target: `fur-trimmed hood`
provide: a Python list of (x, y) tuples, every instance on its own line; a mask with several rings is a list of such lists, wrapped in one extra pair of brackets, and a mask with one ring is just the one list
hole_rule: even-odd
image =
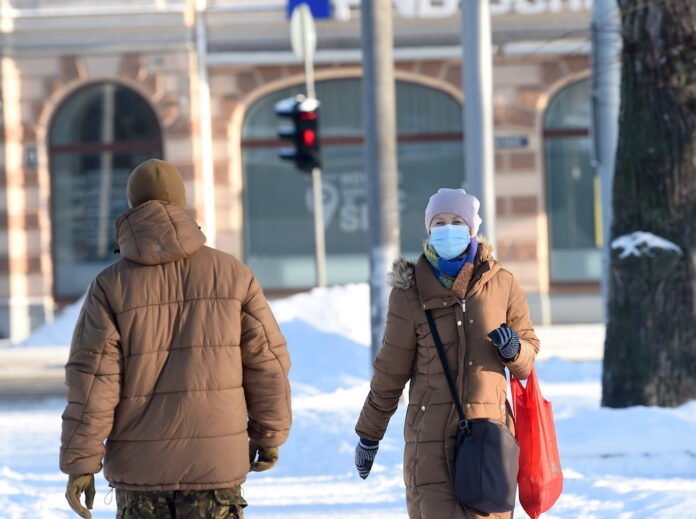
[[(392, 270), (388, 273), (387, 277), (389, 285), (395, 288), (407, 289), (411, 287), (415, 284), (415, 274), (416, 262), (402, 257), (395, 260), (392, 266)], [(477, 254), (477, 262), (485, 261), (493, 259), (493, 247), (484, 236), (478, 236), (479, 250)]]

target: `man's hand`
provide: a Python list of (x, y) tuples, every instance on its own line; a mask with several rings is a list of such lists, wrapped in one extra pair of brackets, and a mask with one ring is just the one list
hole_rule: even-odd
[(505, 362), (510, 362), (516, 358), (520, 350), (520, 343), (518, 335), (515, 331), (508, 327), (506, 323), (502, 323), (500, 327), (489, 333), (488, 336), (497, 348), (500, 356)]
[[(85, 519), (90, 519), (92, 515), (90, 511), (93, 507), (95, 495), (95, 482), (93, 474), (85, 474), (81, 475), (69, 475), (66, 493), (66, 498), (71, 508), (80, 516)], [(86, 508), (81, 505), (80, 498), (84, 491)]]
[(361, 438), (358, 443), (355, 450), (355, 464), (359, 474), (362, 479), (366, 479), (370, 472), (378, 450), (379, 442), (375, 441), (367, 440)]
[(249, 440), (249, 449), (250, 469), (254, 472), (262, 472), (270, 469), (277, 463), (279, 456), (279, 449), (276, 447), (266, 447), (262, 446), (253, 440)]

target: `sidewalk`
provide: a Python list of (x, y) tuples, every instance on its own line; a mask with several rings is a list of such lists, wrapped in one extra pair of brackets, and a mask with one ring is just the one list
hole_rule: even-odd
[(540, 340), (541, 348), (536, 360), (543, 361), (553, 357), (557, 357), (571, 361), (595, 361), (602, 360), (604, 351), (605, 324), (572, 324), (568, 325), (536, 326), (535, 330)]
[[(64, 382), (64, 368), (69, 352), (69, 346), (33, 346), (29, 347), (0, 347), (0, 398), (35, 398), (66, 395), (66, 389)], [(571, 361), (594, 361), (601, 360), (603, 355), (604, 325), (599, 324), (538, 327), (536, 330), (541, 342), (541, 350), (536, 360), (543, 361), (553, 357), (558, 357)]]
[(64, 384), (64, 368), (70, 349), (66, 346), (48, 346), (46, 347), (12, 347), (0, 348), (0, 398), (15, 398), (61, 396), (66, 395), (66, 388)]

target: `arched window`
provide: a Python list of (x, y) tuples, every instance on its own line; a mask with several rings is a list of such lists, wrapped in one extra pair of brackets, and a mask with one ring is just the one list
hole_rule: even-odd
[[(280, 122), (273, 109), (277, 101), (304, 91), (304, 86), (295, 86), (271, 93), (251, 106), (244, 121), (243, 132), (245, 260), (266, 287), (279, 288), (307, 287), (314, 285), (314, 246), (311, 177), (297, 172), (291, 164), (278, 158), (277, 148), (287, 145), (275, 136)], [(327, 275), (329, 283), (363, 282), (368, 279), (368, 223), (366, 180), (363, 155), (362, 94), (361, 79), (320, 80), (317, 84), (317, 96), (321, 101), (320, 128), (327, 255)], [(429, 196), (439, 187), (460, 187), (464, 184), (461, 107), (458, 101), (444, 92), (414, 83), (396, 81), (399, 184), (402, 254), (413, 257), (420, 253), (425, 234), (423, 215)]]
[(598, 228), (599, 188), (591, 162), (590, 123), (590, 104), (591, 80), (583, 80), (565, 87), (552, 98), (545, 115), (544, 128), (546, 179), (546, 192), (550, 242), (550, 273), (552, 282), (591, 282), (599, 280), (601, 273), (601, 228)]
[(103, 82), (89, 85), (72, 94), (57, 110), (52, 120), (49, 137), (50, 155), (54, 273), (54, 294), (57, 299), (70, 299), (81, 294), (98, 272), (116, 259), (115, 222), (119, 215), (128, 210), (126, 187), (128, 175), (139, 163), (149, 158), (162, 156), (161, 130), (156, 116), (148, 102), (133, 90), (114, 83)]

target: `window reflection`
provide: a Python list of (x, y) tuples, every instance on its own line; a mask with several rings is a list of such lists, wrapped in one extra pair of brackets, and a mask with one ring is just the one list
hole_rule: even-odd
[(51, 124), (50, 137), (52, 192), (54, 268), (54, 291), (57, 299), (69, 299), (81, 295), (97, 273), (116, 259), (115, 221), (128, 207), (126, 196), (127, 178), (133, 168), (146, 159), (162, 155), (161, 135), (157, 119), (151, 107), (140, 95), (128, 88), (112, 83), (97, 83), (81, 89), (68, 98), (58, 109)]
[[(277, 158), (277, 147), (285, 145), (276, 138), (276, 129), (280, 122), (273, 109), (275, 102), (303, 91), (302, 85), (274, 92), (251, 106), (244, 121), (243, 132), (245, 261), (250, 265), (266, 288), (302, 288), (314, 285), (314, 248), (311, 177), (296, 172), (292, 165)], [(360, 79), (325, 80), (317, 84), (317, 96), (322, 102), (320, 110), (320, 134), (322, 141), (323, 185), (327, 256), (327, 274), (329, 283), (363, 282), (368, 280), (368, 223), (366, 180), (363, 155), (362, 88)], [(431, 194), (439, 187), (461, 187), (464, 181), (461, 124), (461, 104), (444, 92), (414, 83), (397, 81), (396, 95), (397, 111), (399, 190), (402, 254), (408, 257), (417, 257), (425, 235), (423, 211)]]
[(595, 172), (591, 165), (591, 155), (589, 131), (590, 119), (590, 80), (584, 80), (570, 85), (557, 93), (551, 101), (545, 115), (544, 128), (547, 206), (551, 251), (550, 258), (551, 280), (555, 282), (578, 282), (599, 280), (601, 273), (600, 237), (597, 233), (595, 220), (596, 208), (599, 202)]

